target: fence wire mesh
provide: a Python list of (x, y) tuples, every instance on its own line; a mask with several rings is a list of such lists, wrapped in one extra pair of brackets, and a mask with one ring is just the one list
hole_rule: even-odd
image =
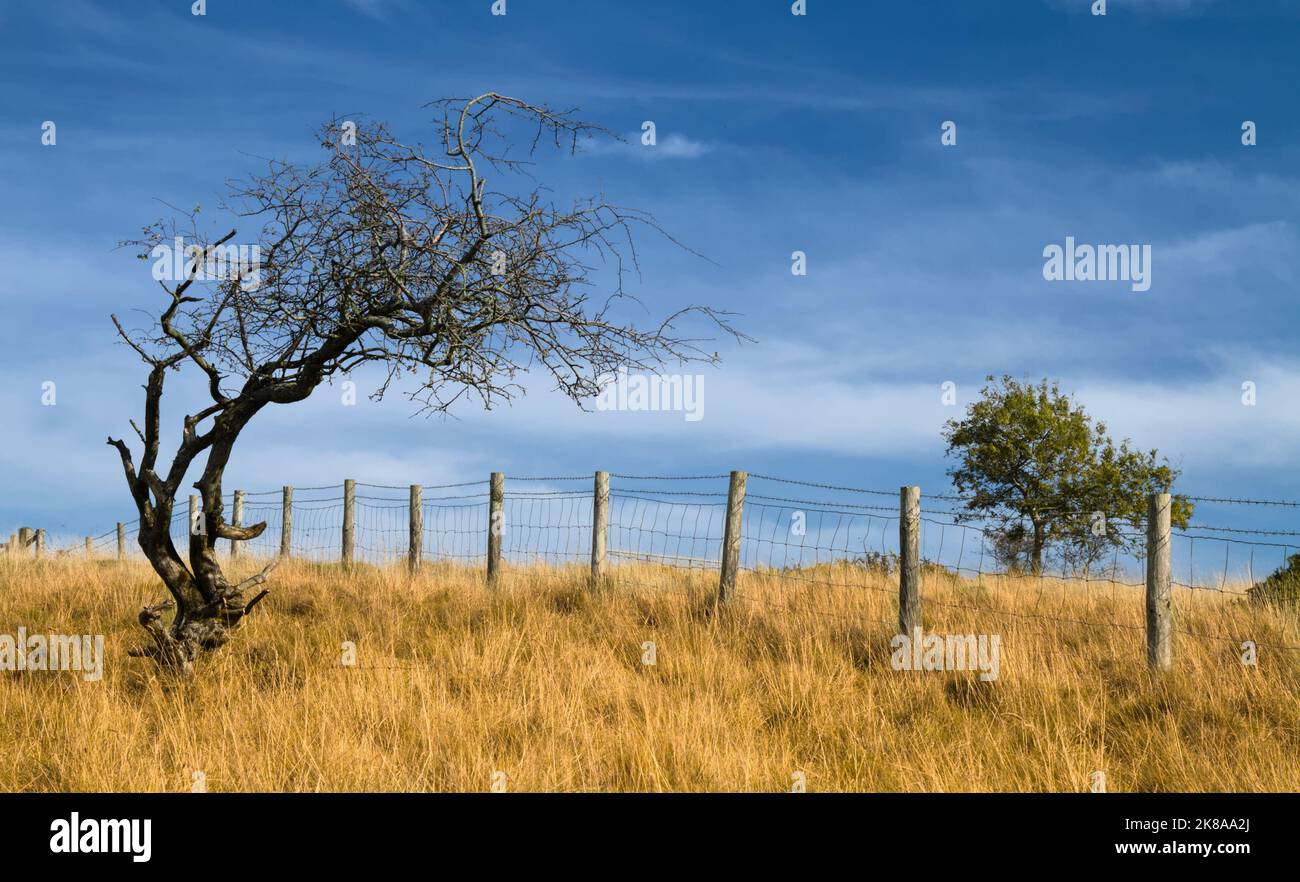
[[(1147, 524), (1140, 516), (1106, 524), (1088, 554), (1065, 557), (1045, 552), (1040, 562), (1012, 560), (1005, 546), (1006, 524), (969, 509), (962, 495), (923, 494), (919, 515), (921, 568), (925, 609), (976, 616), (988, 629), (1005, 620), (1045, 632), (1064, 626), (1142, 633)], [(900, 536), (899, 492), (750, 474), (744, 496), (739, 545), (739, 574), (767, 604), (800, 602), (805, 610), (853, 624), (896, 625)], [(1295, 501), (1185, 495), (1197, 505), (1190, 523), (1170, 533), (1175, 615), (1179, 635), (1237, 646), (1256, 637), (1233, 629), (1240, 618), (1226, 612), (1209, 621), (1196, 613), (1207, 598), (1246, 601), (1260, 580), (1283, 569), (1300, 548), (1300, 530), (1224, 525), (1242, 506), (1295, 510)], [(630, 575), (638, 564), (707, 572), (721, 569), (728, 505), (728, 475), (635, 475), (609, 474), (607, 561), (612, 573)], [(591, 565), (594, 511), (593, 476), (577, 476), (506, 476), (501, 522), (502, 559), (506, 565), (548, 567), (560, 574)], [(264, 532), (239, 546), (240, 556), (269, 559), (287, 547), (293, 557), (326, 563), (340, 560), (345, 512), (343, 484), (293, 489), (288, 546), (283, 544), (284, 505), (281, 489), (243, 493), (242, 525), (266, 522)], [(420, 560), (478, 566), (486, 561), (491, 504), (489, 480), (421, 486)], [(408, 559), (411, 541), (410, 487), (356, 483), (354, 507), (354, 561), (388, 565)], [(111, 557), (120, 554), (117, 527), (61, 553)], [(1093, 512), (1057, 510), (1042, 513), (1049, 536), (1078, 530)], [(875, 618), (831, 603), (830, 588), (878, 596)], [(172, 540), (184, 554), (190, 528), (187, 500), (178, 500), (171, 527)], [(123, 554), (138, 557), (137, 521), (123, 523)], [(1269, 645), (1288, 650), (1300, 649), (1300, 638), (1282, 633)], [(232, 516), (234, 493), (222, 498), (224, 516)], [(1140, 653), (1140, 638), (1122, 643)], [(809, 607), (819, 596), (828, 602), (821, 608)]]

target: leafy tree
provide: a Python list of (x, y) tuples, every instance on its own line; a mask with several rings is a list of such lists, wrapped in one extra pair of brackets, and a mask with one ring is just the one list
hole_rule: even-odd
[[(968, 407), (964, 420), (949, 420), (944, 431), (949, 456), (956, 459), (956, 467), (948, 471), (958, 492), (966, 497), (960, 519), (987, 521), (994, 553), (1004, 565), (1041, 575), (1045, 562), (1054, 557), (1073, 570), (1086, 572), (1108, 552), (1136, 552), (1142, 548), (1148, 493), (1168, 492), (1180, 473), (1154, 451), (1135, 450), (1127, 439), (1117, 443), (1108, 436), (1105, 423), (1095, 422), (1073, 399), (1045, 379), (1036, 385), (989, 376), (979, 399)], [(1184, 497), (1173, 497), (1171, 523), (1185, 528), (1193, 508)]]
[(1300, 608), (1300, 553), (1289, 555), (1285, 564), (1265, 579), (1254, 584), (1248, 591), (1250, 598), (1255, 602), (1295, 608)]

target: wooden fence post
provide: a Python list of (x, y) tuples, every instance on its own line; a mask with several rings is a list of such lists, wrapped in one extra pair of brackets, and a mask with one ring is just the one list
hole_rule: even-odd
[(594, 476), (591, 563), (592, 576), (598, 580), (607, 572), (607, 550), (609, 514), (609, 473), (605, 471), (597, 471)]
[(423, 515), (422, 510), (422, 485), (412, 484), (410, 488), (409, 515), (409, 556), (408, 563), (411, 574), (417, 573), (421, 567), (422, 557)]
[(920, 488), (916, 486), (902, 486), (900, 490), (900, 550), (899, 633), (913, 639), (915, 630), (922, 628), (920, 577), (921, 573), (920, 558)]
[(1169, 493), (1157, 493), (1149, 495), (1148, 506), (1146, 585), (1146, 623), (1148, 664), (1153, 670), (1166, 671), (1172, 667), (1173, 651), (1172, 620), (1171, 525), (1171, 498)]
[(201, 522), (199, 518), (200, 508), (200, 497), (195, 494), (190, 494), (188, 500), (188, 521), (187, 536), (192, 537), (197, 534), (197, 530), (202, 530)]
[(124, 561), (126, 557), (126, 549), (125, 526), (121, 521), (116, 524), (117, 556), (119, 562)]
[(44, 528), (37, 528), (35, 536), (35, 551), (37, 559), (43, 558), (45, 550), (45, 538), (46, 536)]
[(85, 553), (88, 559), (93, 557), (93, 537), (85, 536), (84, 543)]
[(292, 536), (293, 486), (284, 485), (282, 489), (282, 522), (280, 555), (285, 558), (291, 557), (292, 543)]
[[(233, 501), (232, 522), (232, 526), (242, 526), (243, 522), (245, 495), (244, 491), (237, 489), (234, 493)], [(240, 548), (240, 540), (230, 539), (231, 551), (231, 560), (238, 559)]]
[(743, 471), (731, 471), (730, 478), (723, 543), (721, 551), (721, 560), (718, 602), (724, 603), (730, 600), (734, 595), (740, 561), (740, 554), (744, 498), (746, 489), (747, 473)]
[(355, 481), (351, 479), (344, 479), (344, 504), (342, 534), (342, 562), (349, 565), (354, 561), (355, 528)]
[(18, 551), (20, 555), (26, 557), (28, 554), (28, 548), (34, 541), (34, 534), (32, 528), (28, 527), (20, 527), (18, 535)]
[(500, 472), (492, 472), (490, 478), (489, 517), (487, 544), (487, 578), (490, 585), (496, 582), (501, 565), (501, 541), (505, 526), (503, 510), (504, 494), (504, 474)]

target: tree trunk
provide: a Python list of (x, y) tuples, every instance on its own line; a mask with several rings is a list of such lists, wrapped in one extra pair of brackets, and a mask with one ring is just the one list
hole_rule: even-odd
[[(170, 592), (172, 600), (143, 608), (138, 619), (154, 643), (130, 654), (153, 657), (163, 666), (189, 675), (200, 653), (225, 645), (230, 633), (266, 594), (265, 590), (248, 600), (246, 591), (263, 583), (279, 561), (274, 558), (259, 574), (232, 586), (221, 569), (216, 551), (218, 539), (248, 540), (260, 535), (266, 527), (265, 521), (245, 528), (224, 523), (221, 494), (221, 477), (238, 434), (260, 406), (233, 409), (217, 418), (203, 475), (195, 485), (202, 497), (201, 530), (188, 523), (188, 568), (172, 541), (170, 529), (177, 485), (195, 456), (183, 445), (172, 465), (168, 481), (156, 483), (152, 503), (147, 492), (136, 497), (141, 517), (138, 544)], [(172, 608), (177, 611), (169, 627), (163, 625), (161, 611)]]
[[(147, 523), (142, 519), (138, 543), (172, 596), (172, 600), (146, 607), (140, 612), (139, 621), (153, 640), (153, 645), (133, 651), (132, 655), (153, 657), (161, 666), (189, 675), (200, 653), (223, 646), (241, 620), (265, 595), (265, 590), (248, 601), (245, 590), (262, 583), (276, 564), (276, 559), (257, 575), (232, 587), (214, 562), (215, 556), (212, 550), (215, 540), (211, 532), (196, 536), (191, 529), (190, 552), (193, 573), (183, 562), (170, 536), (171, 500), (153, 511)], [(164, 627), (161, 611), (173, 608), (177, 611), (169, 627)]]
[(1031, 570), (1033, 576), (1041, 576), (1043, 568), (1043, 555), (1046, 537), (1045, 532), (1045, 525), (1036, 519), (1033, 523), (1033, 538), (1031, 550)]

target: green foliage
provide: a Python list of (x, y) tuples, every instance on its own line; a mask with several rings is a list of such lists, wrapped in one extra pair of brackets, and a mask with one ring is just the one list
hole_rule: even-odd
[[(1141, 531), (1150, 492), (1168, 492), (1180, 472), (1154, 451), (1135, 450), (1127, 439), (1116, 443), (1108, 436), (1105, 424), (1093, 421), (1079, 404), (1046, 379), (1034, 385), (990, 376), (979, 400), (969, 406), (964, 420), (950, 420), (943, 431), (949, 454), (958, 464), (948, 472), (960, 494), (969, 496), (962, 519), (988, 521), (995, 554), (1008, 567), (1038, 574), (1050, 558), (1083, 573), (1111, 550), (1137, 551), (1142, 545)], [(1186, 527), (1193, 507), (1184, 497), (1174, 497), (1170, 519), (1175, 526)]]
[(900, 560), (897, 552), (886, 552), (867, 550), (864, 554), (852, 559), (851, 564), (874, 573), (889, 575), (899, 570)]
[(1265, 579), (1254, 584), (1248, 591), (1251, 600), (1255, 602), (1300, 609), (1300, 553), (1290, 555), (1285, 564)]

